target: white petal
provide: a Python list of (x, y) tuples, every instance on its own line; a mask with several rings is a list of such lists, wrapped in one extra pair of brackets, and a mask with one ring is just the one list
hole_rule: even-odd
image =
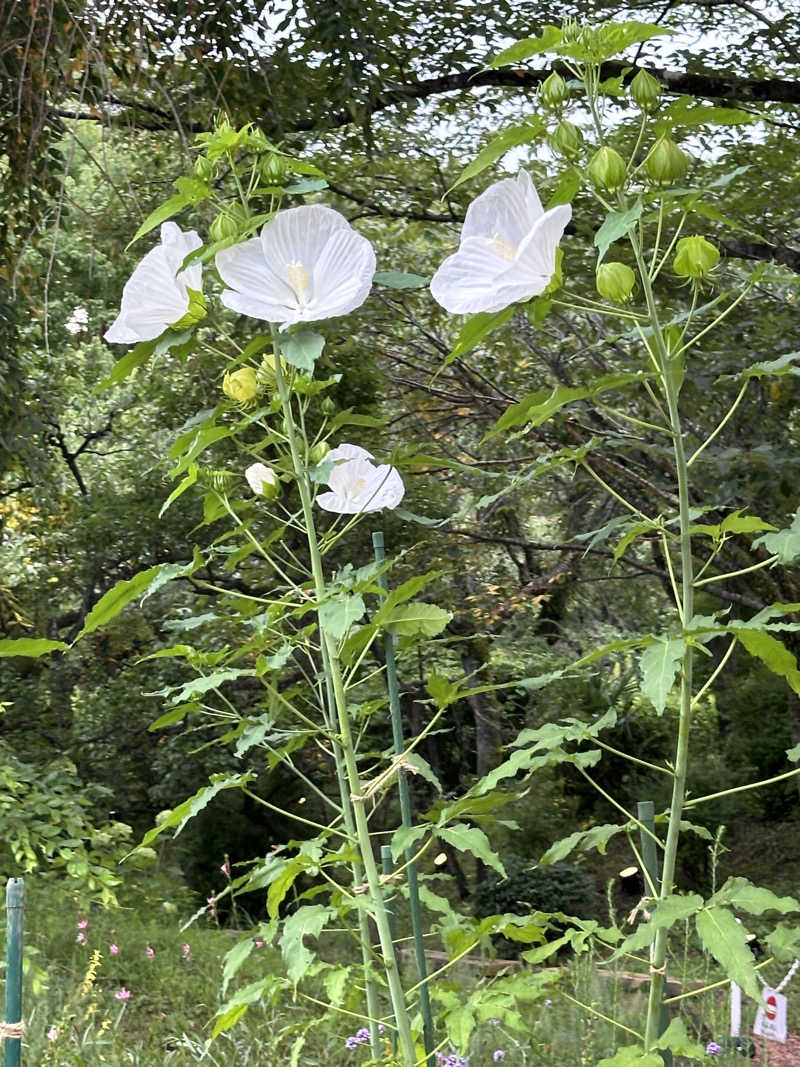
[(127, 323), (127, 315), (121, 311), (116, 319), (105, 333), (103, 338), (105, 342), (111, 343), (128, 344), (134, 344), (144, 340), (149, 340), (153, 337), (144, 337), (141, 331), (134, 328)]
[(360, 509), (353, 501), (333, 492), (329, 492), (320, 494), (316, 497), (316, 503), (326, 511), (342, 514), (357, 514)]
[(313, 301), (309, 316), (315, 320), (347, 314), (363, 304), (370, 292), (376, 265), (375, 253), (369, 241), (352, 229), (331, 234), (318, 260), (313, 265), (313, 279), (311, 285)]
[(525, 199), (528, 219), (532, 224), (543, 215), (544, 210), (539, 196), (534, 186), (529, 173), (521, 168), (516, 179)]
[(328, 479), (328, 485), (333, 492), (345, 496), (355, 498), (370, 484), (375, 468), (367, 459), (358, 458), (339, 463), (332, 471)]
[(263, 463), (257, 462), (248, 467), (245, 471), (245, 477), (252, 491), (257, 495), (261, 495), (265, 484), (273, 486), (276, 482), (276, 476), (274, 471)]
[(265, 260), (274, 266), (275, 271), (285, 278), (284, 269), (291, 263), (302, 263), (308, 271), (321, 255), (327, 242), (334, 233), (341, 230), (348, 231), (352, 229), (346, 219), (339, 212), (321, 205), (304, 205), (278, 212), (273, 219), (264, 226), (260, 234)]
[(555, 270), (556, 260), (556, 250), (565, 229), (571, 218), (571, 205), (559, 205), (546, 212), (537, 222), (520, 247), (517, 264), (523, 270), (530, 274), (541, 275), (549, 280)]
[(508, 304), (497, 298), (497, 279), (508, 271), (509, 262), (497, 254), (491, 242), (482, 238), (472, 238), (463, 242), (458, 252), (446, 259), (437, 270), (431, 282), (430, 289), (435, 300), (449, 312), (459, 314), (500, 310)]
[(405, 491), (404, 483), (398, 471), (389, 465), (381, 465), (376, 468), (369, 502), (364, 506), (363, 511), (372, 511), (385, 508), (394, 509), (402, 501)]
[(530, 213), (526, 187), (516, 179), (508, 178), (494, 183), (471, 203), (467, 211), (461, 234), (461, 242), (474, 237), (490, 238), (498, 237), (515, 248), (520, 244), (539, 215)]
[(221, 278), (230, 288), (223, 291), (221, 298), (224, 305), (242, 314), (274, 323), (300, 320), (291, 317), (296, 311), (296, 297), (288, 282), (281, 279), (264, 257), (261, 239), (256, 237), (222, 250), (216, 254), (215, 263)]
[(191, 252), (201, 247), (203, 243), (197, 232), (193, 230), (184, 232), (173, 222), (162, 223), (161, 232), (161, 241), (167, 263), (176, 277), (178, 285), (198, 290), (202, 289), (202, 264), (196, 263), (183, 271), (179, 271), (182, 262)]
[(335, 461), (359, 459), (373, 459), (372, 454), (360, 446), (348, 443), (342, 443), (329, 451), (325, 457), (325, 461), (331, 460)]

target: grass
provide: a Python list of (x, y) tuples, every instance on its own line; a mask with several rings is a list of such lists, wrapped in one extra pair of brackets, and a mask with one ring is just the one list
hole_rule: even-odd
[[(285, 995), (277, 1003), (256, 1003), (233, 1029), (208, 1045), (209, 1025), (220, 1003), (219, 990), (224, 957), (242, 932), (218, 928), (204, 919), (182, 931), (182, 919), (195, 911), (192, 900), (161, 900), (175, 886), (138, 886), (127, 905), (115, 910), (88, 909), (31, 881), (27, 885), (25, 1017), (27, 1029), (22, 1051), (25, 1067), (98, 1067), (102, 1065), (149, 1067), (251, 1067), (285, 1063), (305, 1067), (368, 1067), (369, 1045), (346, 1050), (345, 1038), (359, 1028), (352, 1016), (318, 1027), (315, 1007)], [(468, 1050), (443, 1047), (443, 1052), (469, 1053), (469, 1067), (490, 1067), (501, 1050), (508, 1067), (590, 1067), (636, 1039), (613, 1022), (641, 1031), (646, 995), (642, 987), (624, 991), (620, 982), (597, 975), (598, 962), (588, 951), (567, 967), (548, 994), (518, 1004), (524, 1027), (513, 1029), (505, 1021), (479, 1016)], [(682, 1003), (688, 1033), (703, 1042), (723, 1041), (728, 1027), (726, 994)], [(235, 980), (236, 987), (284, 969), (279, 952), (268, 945), (253, 951)], [(687, 943), (683, 980), (716, 976)], [(460, 967), (446, 986), (461, 1000), (474, 977)], [(742, 1058), (731, 1053), (710, 1061), (723, 1065), (742, 1064)], [(352, 988), (354, 1007), (360, 1004), (359, 990)]]

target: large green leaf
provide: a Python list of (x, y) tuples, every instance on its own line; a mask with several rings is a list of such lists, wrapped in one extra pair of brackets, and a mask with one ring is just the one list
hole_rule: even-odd
[(322, 353), (326, 341), (323, 336), (308, 328), (303, 328), (280, 337), (280, 348), (286, 362), (295, 367), (308, 373), (312, 373), (316, 361)]
[(675, 894), (658, 901), (653, 905), (650, 919), (645, 923), (641, 923), (618, 947), (614, 954), (614, 959), (638, 952), (652, 943), (659, 929), (670, 928), (676, 923), (697, 914), (704, 905), (703, 899), (698, 893), (690, 894)]
[(760, 660), (772, 671), (778, 675), (785, 678), (787, 682), (796, 693), (800, 694), (800, 674), (795, 657), (778, 638), (766, 632), (755, 630), (736, 628), (736, 635), (749, 653)]
[(791, 563), (800, 553), (800, 508), (798, 508), (790, 527), (773, 533), (766, 534), (753, 542), (753, 548), (763, 546), (769, 553), (778, 555), (782, 563)]
[(653, 704), (659, 714), (663, 713), (667, 698), (672, 688), (680, 661), (686, 649), (685, 638), (670, 638), (666, 640), (658, 639), (643, 652), (640, 661), (642, 674), (641, 691)]
[(476, 858), (497, 871), (501, 877), (506, 878), (506, 871), (498, 855), (494, 852), (484, 831), (478, 827), (469, 825), (465, 823), (458, 823), (453, 825), (438, 827), (436, 832), (441, 839), (447, 842), (461, 852), (470, 851)]
[(490, 66), (496, 68), (513, 64), (517, 64), (534, 55), (553, 50), (556, 46), (560, 45), (563, 39), (563, 32), (561, 28), (547, 24), (539, 37), (527, 38), (518, 41), (501, 52), (491, 61)]
[(175, 836), (179, 834), (187, 823), (202, 810), (222, 791), (234, 788), (243, 788), (253, 776), (251, 771), (244, 774), (233, 776), (215, 775), (211, 776), (209, 785), (201, 788), (198, 792), (173, 809), (162, 818), (158, 825), (147, 832), (142, 839), (141, 846), (148, 846), (162, 833), (169, 828), (176, 827)]
[(160, 574), (164, 565), (157, 565), (139, 573), (131, 578), (119, 582), (100, 598), (86, 617), (83, 628), (77, 636), (76, 641), (107, 623), (116, 616), (133, 600), (143, 595)]
[(64, 642), (39, 638), (0, 639), (0, 658), (18, 656), (37, 658), (52, 652), (65, 650), (70, 647)]
[(683, 96), (669, 105), (665, 112), (659, 115), (659, 128), (680, 126), (694, 128), (710, 125), (737, 125), (750, 124), (758, 121), (758, 116), (737, 108), (710, 105), (697, 103), (696, 98), (691, 96)]
[(347, 633), (351, 626), (362, 618), (366, 610), (363, 598), (359, 595), (349, 596), (345, 595), (327, 601), (320, 606), (319, 613), (320, 622), (326, 633), (336, 641), (341, 640)]
[(564, 406), (607, 391), (619, 389), (632, 382), (643, 380), (651, 376), (645, 373), (637, 372), (632, 373), (625, 372), (605, 375), (588, 385), (576, 387), (560, 386), (550, 389), (542, 389), (528, 395), (521, 401), (510, 406), (495, 424), (492, 432), (499, 432), (510, 427), (522, 425), (539, 426)]
[(541, 856), (539, 863), (543, 866), (558, 863), (576, 849), (583, 852), (596, 848), (601, 854), (605, 854), (608, 841), (617, 834), (625, 831), (626, 825), (610, 824), (600, 824), (592, 827), (585, 831), (578, 831), (555, 843)]
[(422, 602), (413, 602), (409, 604), (401, 604), (391, 610), (386, 618), (385, 625), (392, 626), (397, 636), (418, 637), (433, 637), (442, 632), (452, 618), (452, 613), (435, 605)]
[(623, 211), (614, 211), (608, 215), (595, 235), (594, 244), (598, 249), (598, 265), (603, 259), (610, 245), (625, 236), (636, 224), (641, 216), (643, 207), (641, 199), (637, 199), (632, 206)]
[(718, 962), (727, 976), (741, 987), (747, 995), (755, 1000), (760, 1000), (761, 994), (754, 966), (754, 958), (746, 939), (746, 932), (742, 924), (738, 923), (731, 911), (723, 907), (715, 906), (701, 911), (696, 916), (695, 923), (703, 946)]
[(472, 350), (490, 333), (509, 320), (514, 313), (514, 305), (495, 313), (483, 312), (471, 316), (461, 329), (452, 349), (445, 359), (444, 366)]
[(706, 1047), (691, 1037), (688, 1033), (683, 1019), (679, 1016), (672, 1018), (666, 1030), (653, 1042), (656, 1048), (669, 1050), (675, 1055), (698, 1059), (706, 1059)]
[(302, 906), (292, 913), (284, 922), (279, 943), (289, 979), (295, 984), (301, 980), (314, 960), (315, 954), (307, 948), (304, 942), (305, 935), (315, 937), (319, 935), (329, 920), (335, 916), (336, 912), (334, 908), (318, 904)]
[(766, 911), (777, 911), (783, 914), (800, 912), (800, 902), (791, 896), (778, 897), (771, 890), (753, 885), (745, 878), (732, 876), (709, 901), (709, 905), (728, 905), (751, 914), (760, 915)]
[(545, 129), (544, 125), (537, 119), (519, 125), (513, 126), (503, 131), (490, 142), (478, 155), (473, 161), (466, 166), (449, 190), (451, 192), (466, 181), (480, 173), (505, 154), (512, 148), (529, 143), (542, 135)]

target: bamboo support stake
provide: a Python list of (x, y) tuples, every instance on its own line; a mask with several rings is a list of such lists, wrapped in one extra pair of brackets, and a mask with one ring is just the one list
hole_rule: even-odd
[(21, 1061), (22, 1017), (22, 974), (23, 952), (24, 900), (24, 878), (10, 878), (7, 884), (6, 893), (6, 925), (7, 935), (6, 944), (7, 960), (5, 1006), (5, 1023), (2, 1028), (4, 1041), (4, 1067), (20, 1067)]
[[(408, 893), (415, 953), (419, 978), (419, 1001), (423, 1024), (423, 1039), (429, 1067), (435, 1067), (435, 1042), (433, 1020), (427, 981), (427, 967), (416, 864), (412, 859), (412, 850), (406, 850)], [(388, 629), (385, 634), (384, 645), (386, 668), (386, 679), (392, 728), (394, 750), (397, 757), (403, 753), (405, 746), (396, 665), (394, 635)], [(401, 767), (397, 774), (402, 826), (413, 826), (411, 803), (406, 771)], [(372, 537), (376, 562), (381, 566), (385, 561), (384, 537), (382, 531), (374, 531)], [(383, 591), (388, 593), (388, 581), (385, 572), (378, 579)]]

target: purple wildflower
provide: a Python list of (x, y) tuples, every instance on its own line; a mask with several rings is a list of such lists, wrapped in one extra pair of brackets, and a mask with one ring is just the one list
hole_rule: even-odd
[(706, 1050), (706, 1055), (713, 1056), (718, 1056), (722, 1054), (723, 1050), (722, 1046), (716, 1042), (712, 1041), (708, 1043)]
[(492, 1055), (492, 1060), (495, 1062), (499, 1062), (505, 1060), (506, 1052), (502, 1049), (496, 1049)]

